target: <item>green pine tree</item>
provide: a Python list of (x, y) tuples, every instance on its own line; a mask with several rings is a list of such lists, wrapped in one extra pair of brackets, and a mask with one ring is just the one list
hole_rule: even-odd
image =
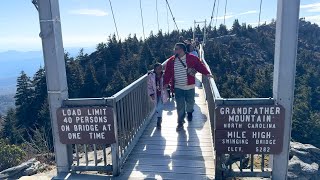
[(17, 125), (16, 113), (14, 109), (12, 108), (8, 110), (7, 114), (4, 118), (3, 127), (1, 133), (1, 137), (8, 140), (10, 143), (11, 144), (16, 144), (21, 142), (21, 139), (19, 131), (17, 128), (18, 123)]
[(22, 130), (22, 136), (24, 137), (28, 137), (27, 135), (29, 130), (34, 126), (35, 121), (34, 117), (35, 117), (33, 113), (35, 112), (32, 105), (33, 104), (35, 95), (34, 90), (31, 79), (22, 71), (20, 76), (18, 77), (17, 82), (17, 89), (15, 97), (16, 113), (17, 123), (19, 127), (18, 128)]
[(81, 97), (89, 98), (98, 97), (99, 92), (100, 94), (99, 84), (96, 78), (96, 75), (94, 67), (93, 68), (92, 64), (89, 64), (86, 69), (85, 71), (84, 82), (83, 88), (81, 90)]

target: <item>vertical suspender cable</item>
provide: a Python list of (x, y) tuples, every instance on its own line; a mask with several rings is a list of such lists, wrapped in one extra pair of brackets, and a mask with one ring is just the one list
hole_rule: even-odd
[(157, 19), (158, 31), (160, 31), (159, 22), (158, 8), (158, 0), (156, 0), (156, 5)]
[(211, 28), (213, 17), (214, 17), (214, 13), (216, 4), (216, 0), (214, 0), (214, 3), (212, 11), (211, 18), (209, 25)]
[(260, 6), (259, 15), (258, 28), (260, 26), (261, 18), (261, 12), (262, 4), (262, 0), (260, 0)]
[(143, 16), (142, 9), (141, 0), (140, 1), (140, 5), (141, 19), (143, 31), (143, 33), (144, 41), (146, 39), (145, 36), (145, 30), (144, 25)]
[(146, 42), (145, 30), (143, 16), (142, 4), (141, 0), (140, 1), (140, 5), (141, 19), (143, 32), (144, 42), (144, 44), (145, 42), (153, 58), (155, 57), (147, 41)]
[(225, 24), (226, 12), (227, 8), (227, 4), (228, 0), (226, 0), (225, 4), (225, 8), (224, 19), (224, 26)]
[(109, 0), (110, 5), (113, 17), (115, 27), (118, 39), (119, 41), (120, 39), (117, 26), (114, 14), (112, 6), (111, 0)]
[(166, 6), (167, 15), (167, 19), (168, 31), (168, 35), (170, 33), (170, 29), (169, 20), (169, 16), (168, 7)]
[(219, 1), (221, 0), (218, 0), (217, 6), (216, 19), (215, 26), (216, 28), (218, 18), (219, 8)]

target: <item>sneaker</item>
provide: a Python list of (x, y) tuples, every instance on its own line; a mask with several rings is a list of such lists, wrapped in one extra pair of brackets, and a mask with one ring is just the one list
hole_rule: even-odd
[(157, 124), (157, 129), (161, 130), (161, 128), (162, 118), (160, 117), (158, 117)]
[(183, 128), (183, 123), (179, 123), (176, 129), (177, 132), (182, 130)]
[(188, 113), (190, 112), (186, 113), (188, 114), (187, 119), (189, 122), (192, 121), (193, 117), (192, 113)]
[(179, 124), (180, 123), (184, 124), (185, 123), (185, 119), (183, 118), (180, 122), (178, 118), (177, 123)]

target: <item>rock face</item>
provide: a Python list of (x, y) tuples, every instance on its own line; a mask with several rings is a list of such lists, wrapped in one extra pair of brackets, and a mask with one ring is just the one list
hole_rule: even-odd
[(37, 174), (36, 173), (39, 171), (44, 169), (46, 167), (34, 158), (28, 161), (23, 163), (19, 165), (5, 170), (0, 172), (0, 179), (17, 179), (21, 177), (21, 176)]
[(290, 145), (290, 153), (288, 171), (288, 180), (319, 180), (320, 178), (320, 171), (319, 167), (320, 163), (320, 149), (317, 148), (309, 144), (304, 144), (296, 142), (291, 142)]

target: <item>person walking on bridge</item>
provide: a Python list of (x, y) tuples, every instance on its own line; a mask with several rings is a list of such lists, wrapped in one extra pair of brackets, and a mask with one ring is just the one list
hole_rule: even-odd
[(168, 87), (169, 82), (173, 82), (176, 102), (177, 107), (178, 121), (178, 125), (176, 130), (179, 131), (183, 129), (183, 125), (185, 116), (187, 111), (187, 120), (191, 122), (193, 117), (192, 115), (195, 102), (195, 73), (200, 72), (208, 77), (212, 77), (208, 70), (205, 66), (199, 59), (199, 58), (195, 56), (188, 53), (185, 44), (181, 43), (177, 43), (174, 48), (175, 56), (170, 57), (166, 65), (164, 76), (164, 88)]
[(163, 104), (167, 102), (168, 100), (168, 95), (167, 90), (163, 88), (163, 75), (162, 66), (160, 63), (156, 63), (154, 66), (154, 70), (148, 73), (148, 93), (151, 99), (156, 105), (157, 125), (157, 129), (161, 130), (162, 116), (163, 108)]

